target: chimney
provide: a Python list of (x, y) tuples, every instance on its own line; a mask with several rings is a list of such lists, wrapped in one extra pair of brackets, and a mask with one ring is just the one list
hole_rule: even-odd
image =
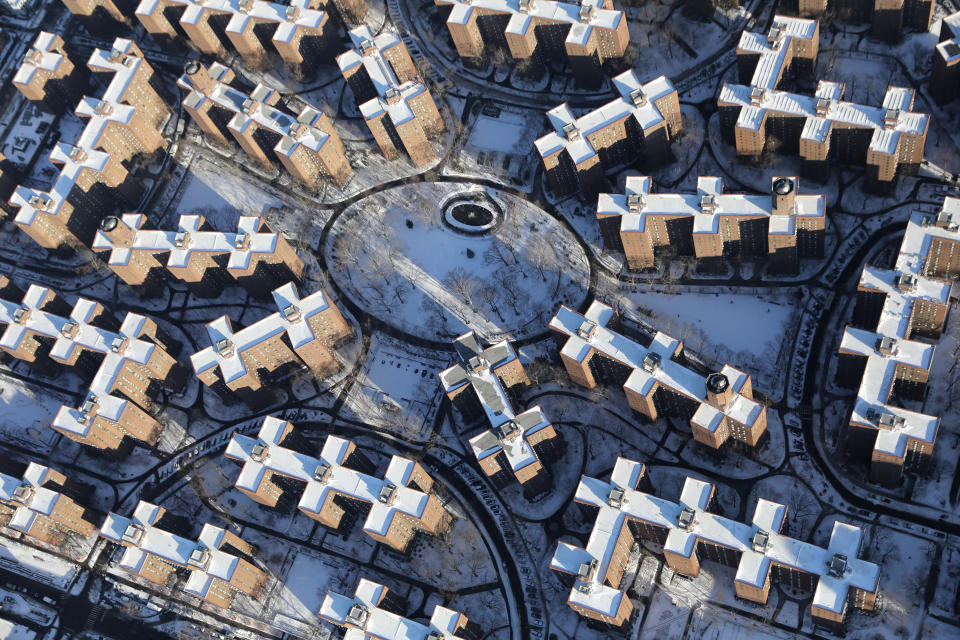
[(791, 215), (795, 213), (795, 204), (797, 188), (796, 183), (797, 179), (792, 177), (774, 177), (772, 180), (771, 192), (772, 198), (772, 213), (775, 215)]
[(107, 216), (100, 222), (100, 230), (111, 242), (114, 247), (128, 247), (132, 246), (136, 235), (136, 231), (128, 225), (120, 218), (116, 216)]

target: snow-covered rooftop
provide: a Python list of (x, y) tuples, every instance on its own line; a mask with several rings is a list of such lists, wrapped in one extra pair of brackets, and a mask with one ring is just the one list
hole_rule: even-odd
[(379, 607), (387, 588), (363, 577), (359, 582), (353, 597), (342, 595), (332, 591), (328, 591), (322, 603), (319, 616), (337, 625), (364, 631), (363, 637), (375, 638), (379, 640), (464, 640), (459, 636), (455, 635), (456, 631), (466, 620), (461, 613), (436, 605), (427, 625), (403, 617), (395, 613)]
[(0, 473), (0, 501), (13, 509), (13, 513), (7, 526), (25, 533), (29, 532), (38, 516), (49, 516), (52, 512), (61, 495), (59, 492), (43, 487), (50, 469), (34, 462), (30, 462), (21, 479)]
[(88, 434), (96, 415), (117, 422), (128, 400), (111, 394), (116, 388), (118, 375), (127, 365), (146, 365), (158, 346), (150, 341), (140, 339), (146, 317), (128, 312), (117, 333), (89, 323), (98, 303), (82, 298), (78, 299), (69, 317), (63, 317), (40, 309), (53, 293), (47, 288), (32, 284), (20, 303), (0, 299), (0, 325), (6, 326), (0, 338), (0, 345), (12, 351), (16, 350), (24, 340), (32, 336), (41, 336), (53, 341), (50, 357), (65, 364), (72, 365), (78, 352), (90, 351), (104, 356), (86, 394), (86, 399), (79, 409), (62, 406), (53, 422), (54, 427), (83, 437)]
[(595, 110), (577, 118), (566, 102), (547, 112), (547, 118), (554, 131), (536, 140), (535, 145), (541, 156), (545, 158), (566, 149), (575, 165), (595, 156), (597, 152), (589, 139), (592, 134), (612, 124), (632, 116), (644, 132), (666, 120), (654, 102), (677, 91), (666, 76), (660, 76), (644, 84), (640, 83), (634, 71), (629, 70), (613, 78), (612, 82), (620, 97)]
[(124, 545), (125, 549), (119, 564), (123, 568), (134, 573), (139, 573), (148, 557), (152, 555), (189, 570), (190, 574), (184, 588), (186, 592), (202, 598), (206, 596), (215, 578), (229, 583), (240, 561), (239, 557), (221, 550), (226, 531), (208, 523), (204, 525), (197, 541), (186, 539), (154, 526), (162, 514), (161, 507), (141, 500), (130, 518), (113, 513), (108, 514), (101, 529), (100, 536)]
[(873, 129), (869, 150), (889, 155), (896, 153), (901, 134), (921, 135), (925, 133), (929, 125), (929, 115), (910, 111), (913, 104), (913, 89), (889, 86), (881, 107), (873, 107), (840, 100), (843, 92), (843, 84), (821, 81), (818, 85), (816, 95), (812, 96), (734, 84), (724, 84), (718, 101), (725, 105), (739, 105), (741, 109), (737, 122), (738, 127), (759, 131), (767, 113), (807, 118), (800, 139), (824, 142), (835, 123), (842, 126)]
[(960, 11), (942, 18), (940, 36), (941, 40), (936, 47), (938, 55), (940, 55), (944, 62), (948, 64), (954, 64), (960, 57)]
[(765, 407), (739, 393), (748, 379), (748, 375), (726, 364), (720, 372), (725, 376), (734, 394), (733, 400), (722, 409), (707, 403), (705, 377), (672, 359), (683, 348), (679, 341), (661, 332), (657, 332), (649, 346), (645, 347), (607, 327), (616, 314), (612, 308), (598, 301), (593, 301), (584, 315), (562, 305), (550, 323), (550, 329), (569, 336), (560, 353), (576, 362), (583, 362), (593, 350), (633, 370), (625, 382), (624, 388), (648, 398), (659, 384), (700, 404), (693, 418), (694, 423), (710, 431), (716, 431), (725, 416), (749, 427), (755, 424), (765, 413)]
[[(796, 230), (795, 217), (825, 218), (825, 195), (796, 195), (794, 209), (788, 214), (774, 214), (773, 199), (770, 195), (753, 195), (724, 193), (723, 179), (719, 177), (698, 177), (697, 193), (683, 194), (651, 193), (652, 178), (644, 176), (631, 176), (626, 179), (625, 194), (598, 194), (597, 217), (620, 216), (620, 230), (626, 232), (645, 232), (647, 216), (687, 216), (693, 218), (693, 233), (719, 233), (720, 219), (725, 216), (740, 217), (769, 217), (769, 234), (793, 234)], [(775, 180), (786, 180), (792, 191), (797, 189), (798, 178), (775, 178)]]
[(384, 52), (393, 47), (402, 47), (405, 51), (405, 46), (398, 36), (390, 32), (383, 32), (375, 37), (369, 26), (365, 24), (350, 30), (350, 36), (355, 48), (337, 56), (337, 63), (343, 73), (361, 64), (378, 95), (358, 106), (359, 110), (366, 120), (374, 119), (385, 113), (390, 117), (395, 126), (416, 118), (409, 101), (428, 91), (423, 82), (418, 78), (400, 83), (392, 68), (384, 56)]
[(478, 461), (503, 452), (511, 468), (515, 473), (539, 460), (528, 439), (551, 424), (538, 405), (517, 415), (496, 372), (498, 368), (517, 360), (516, 352), (507, 340), (482, 349), (475, 332), (468, 332), (455, 339), (454, 343), (456, 352), (461, 361), (439, 374), (444, 390), (448, 393), (465, 385), (471, 385), (486, 415), (491, 428), (471, 438), (469, 442)]
[(309, 324), (309, 319), (327, 309), (330, 305), (326, 295), (321, 289), (301, 299), (294, 284), (289, 283), (273, 290), (273, 298), (278, 311), (242, 329), (234, 331), (229, 317), (225, 315), (207, 324), (206, 329), (212, 345), (192, 355), (191, 361), (197, 374), (218, 366), (224, 382), (229, 383), (247, 375), (247, 366), (242, 357), (246, 351), (281, 333), (286, 333), (291, 345), (295, 349), (318, 338)]
[(64, 55), (55, 49), (57, 37), (54, 33), (40, 31), (32, 47), (27, 51), (21, 64), (14, 75), (13, 82), (17, 84), (27, 85), (31, 83), (37, 71), (42, 71), (55, 74), (65, 60)]
[[(609, 481), (583, 476), (574, 497), (576, 502), (599, 508), (597, 517), (585, 549), (559, 542), (550, 567), (578, 577), (567, 602), (614, 617), (625, 593), (604, 583), (611, 558), (624, 526), (631, 519), (666, 531), (665, 550), (686, 557), (693, 556), (698, 541), (724, 546), (741, 554), (735, 580), (761, 588), (773, 563), (820, 577), (813, 595), (813, 605), (838, 613), (843, 612), (849, 588), (875, 592), (879, 582), (879, 566), (857, 558), (863, 532), (858, 527), (836, 522), (827, 549), (778, 533), (786, 515), (786, 506), (759, 499), (751, 524), (741, 523), (707, 511), (714, 488), (710, 483), (692, 478), (686, 478), (679, 501), (673, 502), (636, 490), (646, 469), (642, 463), (618, 457)], [(831, 561), (838, 554), (844, 556), (845, 566), (838, 572), (830, 568)], [(754, 536), (761, 531), (767, 534), (766, 544), (758, 545)], [(597, 561), (595, 570), (590, 569), (591, 561)]]
[(352, 442), (335, 436), (328, 436), (321, 450), (319, 458), (297, 452), (280, 446), (288, 422), (267, 416), (256, 438), (235, 434), (228, 445), (225, 455), (244, 464), (235, 486), (256, 493), (268, 472), (307, 483), (297, 507), (307, 513), (320, 514), (327, 501), (340, 495), (371, 504), (364, 526), (364, 532), (385, 536), (397, 514), (405, 514), (417, 519), (423, 517), (430, 495), (409, 486), (415, 463), (409, 459), (394, 455), (391, 459), (384, 477), (378, 478), (344, 466)]
[(787, 68), (788, 57), (792, 55), (801, 43), (809, 44), (811, 49), (816, 49), (818, 36), (818, 21), (799, 18), (776, 15), (768, 33), (742, 32), (737, 52), (760, 55), (751, 80), (751, 86), (766, 89), (775, 89)]

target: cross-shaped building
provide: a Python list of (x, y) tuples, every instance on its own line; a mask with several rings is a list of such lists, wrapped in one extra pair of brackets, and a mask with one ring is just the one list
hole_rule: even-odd
[(75, 502), (73, 498), (63, 493), (68, 483), (65, 475), (31, 461), (20, 479), (0, 473), (0, 526), (7, 527), (48, 545), (60, 548), (69, 535), (88, 537), (96, 534), (98, 528), (85, 517), (86, 510)]

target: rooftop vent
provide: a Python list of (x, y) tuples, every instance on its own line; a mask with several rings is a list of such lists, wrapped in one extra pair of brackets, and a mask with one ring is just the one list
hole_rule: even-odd
[(580, 138), (580, 132), (577, 127), (576, 123), (566, 123), (562, 128), (562, 132), (565, 137), (568, 141), (575, 140)]
[(828, 569), (828, 573), (831, 577), (842, 578), (846, 572), (848, 561), (847, 556), (842, 554), (836, 553), (833, 556), (827, 564)]
[(690, 530), (695, 522), (695, 511), (687, 506), (681, 512), (678, 518), (678, 526), (684, 530)]
[(594, 579), (599, 566), (599, 562), (595, 557), (588, 562), (584, 562), (579, 565), (577, 576), (581, 581), (591, 581)]
[(652, 352), (648, 352), (644, 358), (643, 357), (642, 366), (643, 370), (652, 373), (659, 369), (663, 360), (659, 353)]
[(386, 90), (384, 95), (386, 100), (388, 104), (393, 104), (399, 101), (401, 97), (400, 91), (396, 87), (391, 87)]
[(88, 157), (87, 152), (79, 147), (73, 147), (70, 149), (69, 156), (70, 160), (76, 163), (81, 163), (85, 161)]
[(177, 248), (181, 248), (185, 247), (187, 243), (189, 238), (189, 232), (179, 231), (181, 232), (177, 232), (174, 238), (174, 243)]
[(117, 336), (112, 339), (111, 344), (111, 351), (118, 354), (122, 354), (127, 344), (128, 340), (126, 337), (121, 336)]
[(28, 200), (28, 204), (32, 207), (43, 210), (47, 210), (51, 207), (52, 199), (48, 197), (40, 195), (32, 195)]
[(85, 415), (89, 415), (94, 413), (96, 409), (97, 404), (97, 400), (96, 396), (92, 395), (81, 405), (81, 412)]
[(700, 207), (703, 213), (712, 213), (716, 210), (717, 202), (716, 196), (713, 194), (702, 194), (700, 202)]
[(898, 273), (895, 279), (895, 285), (898, 290), (905, 292), (910, 292), (915, 290), (918, 282), (916, 276), (908, 273)]
[(216, 351), (222, 356), (227, 357), (233, 355), (234, 349), (233, 343), (228, 338), (224, 338), (217, 341), (215, 345)]
[(375, 44), (372, 40), (368, 39), (361, 40), (360, 47), (361, 53), (364, 55), (369, 55), (373, 53), (376, 48)]
[(113, 105), (108, 102), (103, 100), (99, 100), (94, 107), (95, 114), (104, 115), (110, 115), (113, 111)]
[(758, 87), (753, 87), (750, 95), (751, 105), (756, 106), (761, 104), (766, 94), (765, 89)]
[(246, 98), (243, 102), (241, 107), (243, 112), (248, 115), (251, 115), (255, 111), (258, 106), (257, 101), (251, 98)]
[(900, 109), (886, 109), (884, 116), (884, 129), (892, 129), (896, 127), (898, 123), (900, 114)]
[(632, 212), (639, 212), (642, 208), (644, 203), (642, 194), (635, 193), (627, 194), (627, 201), (628, 209)]
[(769, 533), (761, 529), (754, 533), (751, 539), (751, 546), (754, 551), (759, 553), (763, 553), (766, 551), (769, 541)]
[(706, 384), (707, 390), (715, 394), (720, 394), (725, 392), (729, 387), (729, 380), (725, 374), (721, 373), (712, 373), (707, 377)]
[(201, 63), (196, 60), (192, 60), (187, 62), (184, 68), (185, 73), (188, 75), (193, 75), (200, 71), (202, 67)]
[(235, 235), (234, 241), (234, 247), (238, 250), (244, 250), (248, 248), (249, 244), (249, 236), (244, 232), (240, 232)]
[(16, 487), (13, 492), (12, 496), (13, 500), (25, 505), (29, 505), (31, 499), (33, 494), (33, 487), (27, 484), (23, 484)]
[(107, 216), (101, 221), (100, 225), (100, 229), (105, 232), (109, 232), (115, 229), (118, 225), (120, 221), (118, 217), (114, 216)]
[(642, 106), (646, 104), (647, 100), (642, 88), (637, 88), (632, 90), (630, 94), (630, 98), (635, 106)]
[(901, 416), (888, 412), (882, 412), (879, 416), (877, 420), (878, 425), (882, 428), (889, 429), (895, 429), (904, 425), (905, 419)]
[(39, 65), (42, 61), (43, 56), (43, 52), (35, 48), (31, 47), (26, 54), (24, 58), (24, 62), (29, 63), (35, 65)]
[(18, 324), (24, 324), (29, 316), (30, 310), (24, 307), (19, 307), (14, 310), (13, 317), (14, 322)]
[(625, 490), (618, 486), (613, 486), (608, 493), (607, 501), (610, 506), (618, 508), (623, 505), (625, 498)]
[(880, 354), (886, 356), (893, 355), (896, 350), (896, 339), (889, 336), (881, 336), (876, 343), (876, 351)]
[(442, 632), (436, 631), (432, 631), (426, 636), (426, 640), (445, 640), (445, 636)]
[(593, 335), (597, 327), (596, 323), (590, 320), (584, 320), (577, 329), (577, 335), (584, 340), (589, 340)]
[(587, 23), (591, 21), (596, 14), (596, 6), (591, 4), (585, 4), (581, 6), (579, 12), (579, 21), (582, 23)]
[(206, 569), (210, 557), (210, 553), (208, 549), (200, 545), (198, 545), (191, 553), (188, 559), (188, 565), (201, 569)]
[(486, 367), (486, 363), (482, 356), (476, 355), (469, 358), (467, 362), (467, 365), (471, 371), (477, 371)]
[(68, 321), (61, 327), (60, 332), (62, 336), (69, 338), (73, 338), (77, 332), (78, 326), (76, 322)]
[(314, 471), (313, 476), (316, 481), (323, 483), (327, 480), (332, 469), (331, 465), (323, 461), (322, 461), (315, 467)]
[(784, 196), (790, 194), (794, 189), (793, 181), (789, 178), (781, 177), (775, 180), (773, 184), (773, 192), (777, 195)]
[(519, 4), (518, 7), (519, 11), (523, 13), (527, 13), (532, 10), (535, 6), (534, 0), (519, 0)]
[(957, 231), (959, 225), (955, 215), (950, 212), (942, 209), (936, 216), (936, 227), (943, 228), (953, 231)]
[(300, 320), (301, 316), (300, 309), (296, 306), (291, 304), (285, 307), (282, 311), (284, 318), (289, 322), (296, 322)]
[(117, 48), (112, 48), (108, 56), (108, 61), (112, 63), (117, 63), (124, 64), (126, 61), (127, 56), (126, 56), (125, 52)]
[(514, 420), (509, 420), (504, 423), (494, 428), (494, 432), (499, 441), (507, 440), (519, 435), (520, 431), (519, 425)]
[(388, 505), (392, 504), (396, 496), (398, 490), (397, 486), (391, 483), (385, 483), (381, 489), (378, 498), (381, 503)]
[(262, 462), (269, 458), (269, 447), (265, 443), (259, 442), (252, 447), (250, 456), (253, 461)]
[(238, 10), (242, 13), (247, 13), (253, 6), (253, 0), (238, 0)]
[(771, 27), (768, 33), (767, 39), (770, 44), (775, 44), (779, 42), (783, 36), (784, 33), (782, 27), (775, 25)]
[(126, 527), (121, 537), (122, 541), (134, 544), (138, 544), (144, 533), (144, 528), (137, 523), (131, 522)]
[(285, 11), (285, 17), (288, 22), (293, 22), (300, 18), (301, 13), (301, 9), (296, 6), (288, 6)]
[(352, 625), (363, 628), (364, 627), (369, 614), (367, 607), (359, 603), (351, 606), (351, 607), (346, 617), (346, 622)]

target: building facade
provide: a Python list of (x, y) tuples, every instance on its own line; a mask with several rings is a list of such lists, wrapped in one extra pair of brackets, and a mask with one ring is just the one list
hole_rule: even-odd
[(955, 99), (960, 95), (960, 11), (942, 19), (940, 29), (940, 40), (935, 49), (933, 57), (933, 66), (929, 88), (931, 94), (938, 103), (945, 103)]
[(305, 365), (317, 376), (328, 377), (341, 367), (332, 351), (352, 335), (352, 331), (337, 308), (322, 289), (301, 299), (293, 283), (289, 283), (271, 292), (278, 311), (246, 327), (234, 329), (229, 316), (223, 316), (205, 326), (212, 345), (192, 355), (191, 359), (197, 378), (228, 400), (236, 395), (254, 406), (261, 406), (273, 399), (270, 389), (272, 382)]
[(182, 215), (176, 232), (144, 229), (148, 219), (142, 214), (124, 214), (104, 218), (91, 246), (96, 252), (110, 252), (105, 258), (106, 265), (125, 283), (145, 293), (155, 291), (162, 280), (167, 275), (188, 284), (195, 294), (203, 296), (218, 296), (230, 281), (235, 281), (257, 297), (269, 297), (274, 289), (289, 281), (300, 281), (305, 267), (295, 250), (281, 234), (273, 232), (265, 220), (256, 216), (239, 217), (237, 232), (231, 233), (212, 231), (202, 215)]
[(384, 156), (391, 160), (399, 157), (404, 151), (414, 166), (422, 166), (431, 162), (437, 157), (428, 141), (445, 130), (445, 125), (428, 88), (419, 76), (405, 45), (396, 34), (386, 31), (375, 36), (369, 26), (364, 24), (348, 32), (355, 48), (338, 55), (337, 62), (343, 76), (351, 88), (357, 105)]
[(89, 79), (84, 68), (76, 66), (64, 48), (64, 40), (59, 36), (42, 30), (31, 47), (27, 51), (13, 78), (13, 85), (28, 99), (38, 104), (47, 111), (57, 114), (61, 113), (74, 106), (83, 95)]
[[(130, 518), (110, 512), (100, 530), (101, 536), (123, 547), (119, 567), (154, 584), (180, 590), (207, 603), (226, 609), (240, 593), (254, 599), (261, 596), (269, 577), (268, 573), (253, 563), (253, 546), (231, 532), (209, 524), (204, 524), (198, 539), (194, 541), (164, 530), (166, 509), (141, 500)], [(184, 582), (179, 582), (178, 572), (185, 572), (188, 576)]]
[(700, 271), (716, 271), (724, 269), (724, 256), (735, 256), (748, 259), (769, 259), (769, 272), (797, 274), (801, 258), (823, 258), (826, 220), (824, 195), (799, 195), (797, 177), (773, 177), (769, 196), (724, 194), (722, 177), (699, 177), (697, 193), (669, 194), (651, 193), (652, 178), (631, 176), (626, 178), (625, 194), (599, 194), (596, 214), (607, 249), (623, 251), (630, 269), (649, 269), (654, 267), (656, 255), (696, 256)]
[(75, 442), (118, 455), (128, 449), (131, 439), (153, 447), (158, 441), (162, 425), (149, 414), (157, 408), (153, 400), (163, 387), (178, 392), (185, 384), (185, 370), (170, 353), (171, 341), (151, 319), (130, 312), (120, 324), (97, 302), (81, 298), (71, 307), (48, 288), (31, 285), (20, 302), (0, 300), (0, 322), (5, 328), (0, 337), (0, 348), (12, 357), (32, 363), (48, 359), (78, 369), (93, 377), (80, 408), (62, 406), (53, 421), (53, 428)]
[(947, 198), (937, 215), (914, 213), (909, 220), (894, 271), (866, 265), (858, 286), (853, 327), (847, 327), (840, 342), (837, 381), (844, 386), (859, 389), (849, 421), (847, 449), (852, 456), (870, 459), (870, 480), (889, 486), (898, 486), (905, 469), (925, 470), (932, 455), (940, 425), (940, 418), (905, 409), (896, 398), (922, 400), (932, 368), (936, 341), (943, 331), (951, 300), (951, 281), (960, 277), (960, 198)]
[(517, 414), (512, 401), (530, 382), (512, 346), (505, 340), (486, 348), (481, 347), (475, 333), (471, 332), (458, 337), (453, 343), (460, 362), (438, 374), (445, 393), (467, 422), (484, 417), (489, 427), (471, 437), (469, 442), (482, 470), (499, 487), (505, 486), (513, 479), (520, 483), (526, 496), (532, 497), (550, 490), (552, 481), (545, 459), (556, 459), (561, 451), (561, 440), (539, 406)]
[(622, 59), (630, 40), (627, 18), (624, 13), (614, 9), (612, 0), (586, 0), (571, 3), (546, 0), (435, 0), (460, 57), (469, 64), (480, 65), (492, 49), (501, 49), (516, 61), (540, 70), (545, 69), (553, 60), (569, 63), (579, 86), (598, 88), (604, 79), (602, 68)]
[(613, 78), (612, 83), (621, 97), (577, 119), (566, 102), (546, 113), (551, 132), (534, 142), (541, 157), (549, 186), (558, 196), (577, 192), (586, 201), (595, 198), (604, 185), (604, 173), (611, 168), (641, 160), (652, 165), (664, 164), (672, 160), (668, 142), (682, 130), (682, 117), (676, 89), (664, 75), (642, 85), (633, 71), (627, 71)]
[(418, 531), (437, 536), (449, 528), (452, 518), (432, 490), (434, 481), (420, 463), (395, 455), (391, 459), (383, 478), (374, 476), (375, 467), (352, 441), (328, 435), (318, 458), (283, 446), (293, 433), (292, 423), (267, 416), (256, 438), (234, 434), (224, 455), (243, 464), (235, 487), (262, 505), (274, 507), (285, 500), (285, 493), (301, 492), (296, 507), (307, 516), (334, 530), (348, 531), (357, 519), (364, 517), (363, 531), (373, 539), (404, 554)]
[(736, 48), (739, 83), (769, 90), (777, 89), (784, 80), (792, 76), (813, 79), (819, 48), (819, 25), (818, 21), (775, 15), (770, 29), (766, 34), (744, 31)]
[(783, 535), (788, 506), (759, 498), (749, 525), (714, 514), (715, 488), (711, 483), (686, 477), (678, 502), (662, 499), (639, 487), (647, 471), (642, 463), (618, 457), (609, 482), (583, 476), (573, 499), (594, 515), (595, 523), (585, 548), (559, 542), (550, 565), (571, 588), (567, 604), (579, 614), (625, 631), (629, 624), (634, 605), (620, 587), (633, 544), (644, 539), (662, 546), (666, 565), (683, 576), (697, 577), (703, 560), (714, 561), (737, 569), (734, 584), (737, 597), (761, 604), (767, 603), (772, 580), (813, 592), (810, 611), (814, 624), (840, 631), (849, 608), (873, 610), (879, 587), (880, 567), (858, 557), (863, 546), (863, 529), (841, 522), (835, 522), (826, 548)]
[(689, 420), (694, 440), (716, 451), (729, 441), (735, 441), (750, 451), (758, 445), (767, 428), (766, 407), (754, 400), (750, 376), (726, 364), (721, 371), (705, 375), (694, 370), (685, 355), (680, 341), (658, 331), (646, 347), (619, 333), (619, 318), (616, 310), (595, 300), (584, 315), (562, 305), (549, 325), (560, 348), (560, 358), (571, 379), (580, 386), (592, 389), (599, 384), (622, 384), (631, 410), (653, 422), (661, 415), (675, 415)]
[(0, 472), (0, 526), (20, 533), (29, 538), (56, 548), (62, 548), (70, 536), (88, 538), (97, 534), (97, 527), (90, 521), (85, 508), (64, 492), (69, 482), (63, 474), (31, 461), (20, 479)]
[(898, 42), (906, 30), (923, 32), (929, 28), (935, 5), (934, 0), (788, 0), (779, 5), (778, 10), (797, 14), (804, 17), (819, 17), (828, 12), (839, 19), (845, 21), (871, 23), (871, 36), (892, 43)]

